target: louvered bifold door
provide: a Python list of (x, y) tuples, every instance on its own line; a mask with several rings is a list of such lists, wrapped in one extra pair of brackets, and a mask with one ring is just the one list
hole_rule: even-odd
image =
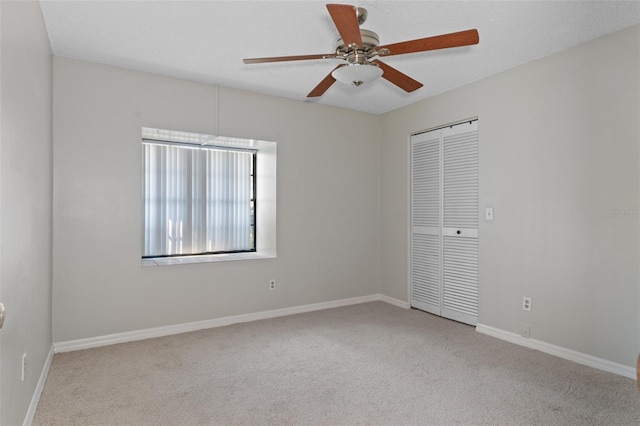
[(478, 133), (477, 121), (442, 129), (443, 200), (442, 259), (442, 316), (473, 325), (477, 325), (479, 280), (478, 249)]
[(411, 293), (411, 306), (434, 314), (441, 315), (441, 226), (441, 134), (441, 130), (411, 136), (411, 265), (410, 269)]

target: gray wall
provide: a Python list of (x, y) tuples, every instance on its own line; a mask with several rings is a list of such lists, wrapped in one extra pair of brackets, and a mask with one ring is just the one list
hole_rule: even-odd
[[(1, 1), (0, 6), (1, 47), (0, 90), (1, 115), (0, 150), (0, 299), (7, 309), (7, 317), (4, 327), (0, 332), (0, 425), (22, 424), (52, 343), (51, 324), (52, 140), (52, 56), (38, 2), (13, 2)], [(25, 382), (21, 382), (21, 356), (27, 352), (27, 366)]]
[[(495, 221), (480, 223), (480, 323), (519, 334), (521, 323), (530, 323), (533, 338), (633, 367), (640, 348), (639, 240), (640, 218), (632, 216), (606, 217), (607, 209), (639, 210), (640, 80), (640, 26), (636, 26), (395, 111), (382, 117), (381, 180), (381, 289), (384, 294), (406, 301), (408, 294), (408, 134), (470, 117), (479, 117), (480, 153), (480, 218), (488, 205), (495, 208)], [(532, 296), (532, 313), (521, 310), (522, 296)]]
[[(54, 282), (53, 287), (54, 341), (63, 341), (372, 294), (379, 290), (379, 117), (372, 115), (293, 101), (62, 58), (54, 58)], [(140, 127), (144, 126), (277, 141), (277, 199), (278, 258), (273, 259), (141, 268), (141, 166)], [(268, 279), (277, 278), (277, 291), (268, 291)]]

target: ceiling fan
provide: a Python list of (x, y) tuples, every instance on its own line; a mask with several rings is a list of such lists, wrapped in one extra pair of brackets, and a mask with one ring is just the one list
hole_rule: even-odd
[(341, 37), (338, 41), (334, 53), (291, 56), (287, 56), (243, 59), (245, 64), (306, 60), (329, 59), (339, 59), (345, 62), (333, 69), (306, 97), (318, 97), (323, 94), (337, 81), (358, 86), (366, 82), (382, 77), (399, 87), (407, 92), (413, 92), (424, 85), (374, 57), (381, 57), (471, 45), (479, 43), (478, 31), (474, 29), (413, 40), (379, 46), (379, 37), (375, 32), (360, 28), (367, 18), (367, 12), (365, 8), (341, 4), (327, 4), (326, 6)]

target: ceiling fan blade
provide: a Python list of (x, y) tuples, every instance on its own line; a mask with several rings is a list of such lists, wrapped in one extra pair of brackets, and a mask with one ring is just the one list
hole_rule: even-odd
[(325, 59), (329, 59), (336, 58), (336, 54), (334, 52), (329, 54), (320, 54), (308, 55), (288, 56), (272, 57), (258, 58), (253, 58), (243, 59), (243, 63), (250, 64), (276, 62), (295, 61), (302, 60)]
[(373, 60), (372, 62), (376, 63), (383, 71), (382, 77), (399, 87), (407, 92), (412, 92), (422, 87), (423, 84), (415, 80), (403, 73), (379, 60)]
[(341, 67), (346, 66), (346, 64), (340, 64), (325, 77), (306, 97), (318, 97), (324, 94), (333, 84), (336, 80), (332, 76), (333, 71)]
[(341, 4), (327, 4), (326, 6), (331, 16), (334, 23), (340, 34), (345, 46), (348, 46), (354, 43), (361, 47), (363, 46), (357, 15), (357, 11), (354, 6)]
[(427, 51), (448, 48), (479, 44), (479, 35), (476, 29), (469, 30), (430, 37), (408, 41), (385, 45), (376, 47), (376, 50), (380, 56), (386, 56)]

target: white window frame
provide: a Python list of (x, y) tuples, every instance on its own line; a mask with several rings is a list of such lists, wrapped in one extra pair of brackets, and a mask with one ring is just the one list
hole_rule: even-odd
[[(142, 127), (142, 140), (149, 139), (171, 143), (183, 143), (202, 145), (208, 145), (256, 151), (256, 215), (255, 219), (256, 233), (255, 245), (256, 251), (252, 252), (196, 255), (173, 257), (141, 258), (141, 266), (159, 266), (244, 260), (277, 258), (276, 237), (276, 166), (277, 146), (275, 142), (260, 140), (238, 138), (171, 130)], [(141, 253), (143, 252), (144, 236), (144, 206), (141, 208)], [(143, 194), (140, 203), (144, 203)]]

